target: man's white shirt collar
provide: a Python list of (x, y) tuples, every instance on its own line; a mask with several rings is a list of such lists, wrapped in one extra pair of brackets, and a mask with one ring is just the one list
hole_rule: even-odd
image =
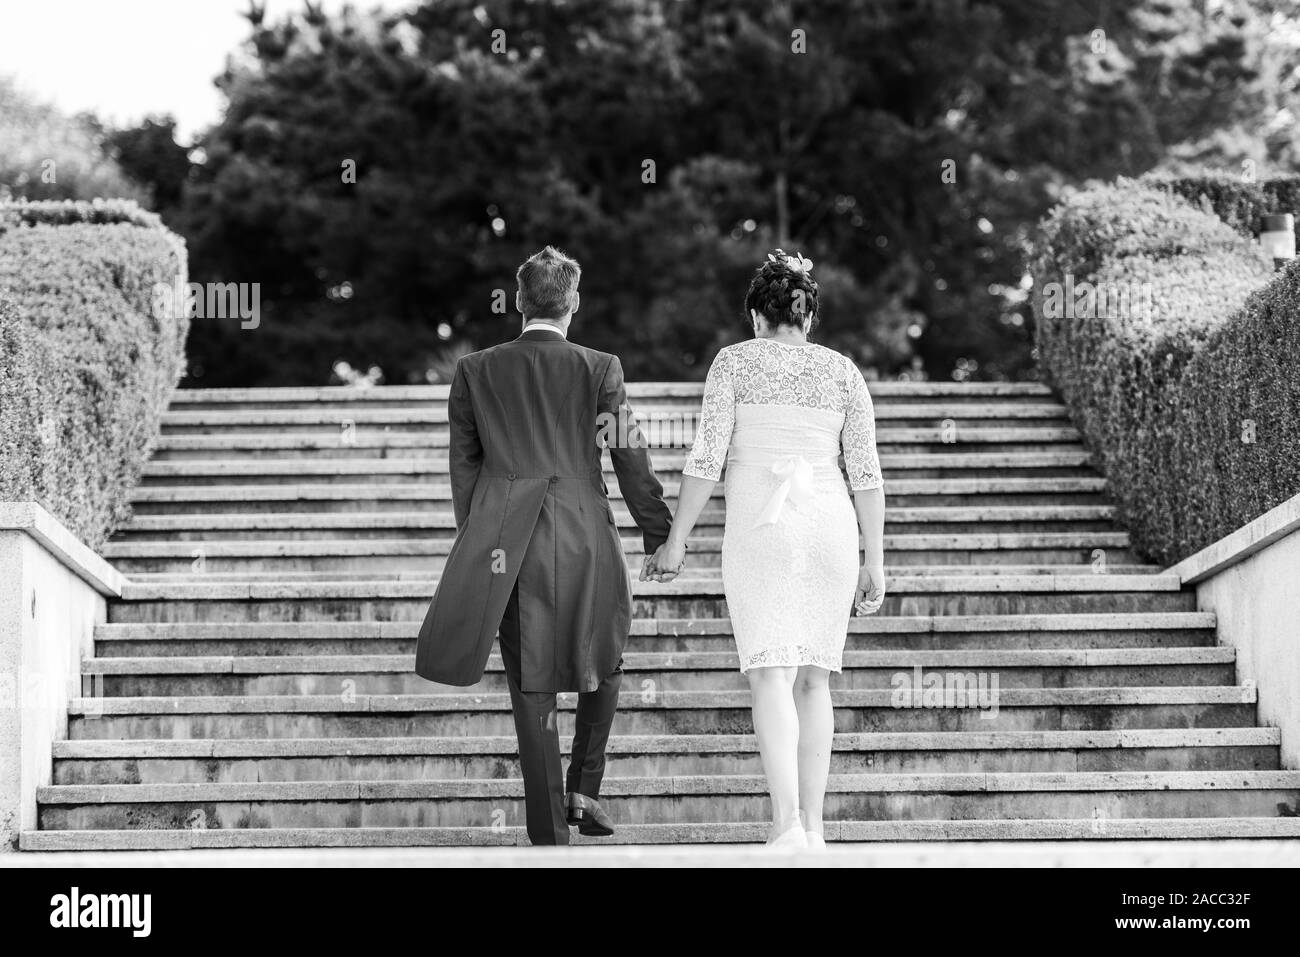
[(525, 324), (522, 332), (526, 333), (535, 329), (539, 329), (551, 332), (563, 338), (567, 338), (563, 330), (549, 323), (543, 322), (530, 322)]

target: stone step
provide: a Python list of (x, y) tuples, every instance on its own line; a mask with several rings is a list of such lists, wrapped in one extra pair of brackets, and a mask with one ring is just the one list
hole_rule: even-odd
[[(1064, 649), (1073, 651), (1108, 648), (1180, 647), (1214, 645), (1215, 616), (1211, 613), (1190, 611), (1173, 613), (968, 616), (856, 617), (849, 620), (846, 647), (850, 650)], [(342, 622), (181, 622), (117, 623), (96, 625), (94, 636), (97, 658), (211, 655), (228, 656), (306, 654), (413, 654), (418, 623), (369, 621)], [(674, 620), (645, 618), (632, 620), (628, 651), (696, 651), (729, 652), (734, 649), (731, 622), (725, 618)]]
[[(109, 542), (103, 549), (104, 556), (111, 559), (154, 557), (174, 557), (193, 558), (196, 548), (203, 548), (207, 557), (302, 557), (447, 556), (451, 547), (451, 539), (421, 539), (360, 540), (350, 539), (294, 541)], [(961, 533), (936, 535), (906, 534), (885, 536), (884, 545), (892, 560), (900, 553), (950, 552), (1017, 552), (1039, 550), (1101, 549), (1108, 552), (1130, 548), (1130, 541), (1127, 532), (1080, 532), (1076, 533)], [(720, 552), (723, 538), (717, 535), (692, 537), (690, 550), (693, 556)], [(629, 556), (644, 557), (642, 538), (630, 535), (622, 538), (623, 551)]]
[[(342, 501), (363, 502), (406, 501), (451, 502), (452, 486), (446, 481), (404, 484), (340, 484), (330, 483), (296, 484), (141, 486), (133, 490), (130, 500), (136, 505), (166, 503), (202, 503), (312, 501)], [(1106, 481), (1099, 477), (1060, 478), (900, 479), (888, 486), (889, 496), (973, 496), (1014, 495), (1038, 494), (1064, 498), (1071, 495), (1100, 494), (1106, 491)], [(665, 499), (677, 499), (679, 482), (664, 482)], [(607, 490), (610, 500), (624, 500), (623, 490), (616, 483)], [(714, 488), (713, 498), (724, 498), (723, 483)]]
[[(447, 434), (428, 427), (413, 432), (404, 432), (389, 428), (361, 426), (357, 428), (325, 430), (316, 433), (294, 434), (277, 427), (264, 434), (237, 431), (212, 434), (179, 434), (165, 430), (155, 445), (156, 453), (198, 452), (206, 455), (263, 452), (287, 453), (292, 452), (333, 452), (351, 458), (360, 450), (381, 450), (387, 455), (402, 449), (424, 459), (447, 446)], [(929, 427), (914, 428), (887, 426), (877, 429), (878, 452), (883, 455), (919, 451), (917, 447), (932, 447), (932, 451), (946, 453), (963, 446), (983, 446), (985, 452), (1013, 451), (1023, 453), (1056, 451), (1063, 446), (1080, 446), (1082, 439), (1076, 428), (1065, 426), (984, 427), (955, 428)], [(648, 448), (688, 448), (692, 438), (687, 434), (666, 437), (662, 444), (649, 435)]]
[[(431, 483), (427, 486), (374, 484), (363, 488), (326, 484), (311, 486), (273, 485), (243, 488), (212, 486), (191, 486), (138, 489), (133, 499), (134, 518), (203, 516), (213, 512), (230, 515), (406, 514), (413, 511), (447, 518), (454, 527), (451, 488)], [(943, 488), (911, 490), (887, 489), (889, 507), (898, 514), (914, 508), (1039, 508), (1066, 514), (1077, 508), (1110, 508), (1104, 489), (1086, 487), (1094, 482), (1069, 479), (1059, 481), (1078, 485), (1035, 489), (1029, 485), (1008, 487), (1006, 491), (971, 491)], [(719, 522), (724, 513), (724, 489), (720, 484), (711, 493), (710, 508)], [(677, 509), (677, 483), (667, 483), (664, 497), (670, 509)], [(623, 495), (610, 488), (611, 505), (620, 512), (625, 510)]]
[[(109, 621), (184, 621), (357, 620), (422, 621), (437, 585), (432, 581), (344, 580), (329, 582), (276, 582), (242, 581), (220, 582), (127, 582), (122, 599), (109, 607)], [(887, 579), (881, 617), (956, 614), (1036, 614), (1115, 611), (1126, 612), (1191, 611), (1195, 606), (1195, 592), (1181, 590), (1178, 578), (1168, 574), (1063, 574), (926, 576), (892, 574)], [(633, 614), (638, 617), (721, 617), (728, 614), (719, 576), (682, 578), (669, 583), (632, 582)]]
[[(123, 604), (162, 600), (220, 602), (236, 600), (254, 601), (415, 599), (427, 601), (436, 589), (437, 580), (417, 581), (385, 580), (358, 582), (346, 580), (309, 582), (235, 582), (211, 583), (200, 581), (150, 583), (126, 582), (121, 597)], [(1002, 574), (920, 574), (914, 569), (896, 575), (886, 570), (886, 591), (908, 594), (991, 592), (1022, 593), (1055, 592), (1180, 592), (1182, 583), (1177, 575), (1155, 567), (1150, 574), (1091, 573), (1070, 566), (1060, 570), (1028, 575)], [(679, 578), (669, 582), (631, 582), (634, 596), (684, 596), (720, 597), (722, 586), (720, 575)]]
[[(1092, 816), (1075, 819), (1009, 819), (857, 821), (826, 821), (825, 839), (833, 843), (900, 842), (1122, 840), (1237, 840), (1286, 839), (1300, 836), (1300, 817), (1105, 818)], [(522, 827), (462, 827), (244, 828), (222, 830), (193, 827), (144, 830), (82, 830), (24, 831), (20, 837), (19, 849), (33, 851), (65, 851), (325, 847), (514, 847), (528, 844)], [(574, 832), (571, 839), (576, 846), (706, 844), (761, 845), (766, 838), (766, 825), (755, 823), (672, 824), (620, 824), (611, 838), (585, 838)], [(511, 852), (502, 849), (502, 864)]]
[[(1233, 648), (1175, 648), (1085, 650), (845, 651), (843, 672), (833, 680), (837, 688), (863, 690), (895, 687), (902, 679), (920, 687), (925, 679), (942, 681), (955, 675), (971, 682), (996, 679), (999, 688), (1046, 687), (1224, 686), (1235, 681)], [(85, 693), (114, 697), (249, 695), (314, 695), (336, 693), (394, 694), (463, 693), (466, 689), (434, 684), (415, 675), (409, 655), (254, 656), (173, 657), (94, 658), (84, 661)], [(734, 652), (636, 652), (623, 655), (624, 683), (646, 694), (674, 691), (741, 690), (749, 688)], [(500, 657), (491, 655), (484, 678), (472, 690), (478, 692), (508, 691)]]
[[(50, 785), (37, 789), (40, 829), (180, 827), (198, 811), (206, 828), (243, 827), (251, 816), (267, 827), (417, 826), (478, 826), (522, 823), (522, 780), (514, 778), (434, 781), (271, 782), (99, 785)], [(826, 814), (833, 819), (1072, 818), (1092, 816), (1104, 824), (1108, 818), (1273, 816), (1300, 803), (1300, 771), (1245, 771), (922, 774), (832, 774), (828, 780)], [(698, 775), (673, 777), (605, 777), (601, 802), (615, 819), (647, 823), (702, 823), (716, 818), (762, 820), (768, 788), (762, 775)]]
[[(256, 714), (311, 713), (362, 715), (510, 711), (510, 701), (507, 693), (465, 691), (430, 694), (393, 695), (375, 694), (274, 695), (119, 698), (75, 698), (68, 707), (70, 715), (98, 717), (139, 714)], [(1005, 708), (1055, 706), (1088, 706), (1186, 704), (1255, 704), (1257, 694), (1253, 685), (1238, 686), (1054, 688), (1002, 689), (1000, 705)], [(749, 708), (751, 702), (748, 690), (645, 693), (625, 690), (620, 693), (619, 709), (626, 712)], [(923, 702), (921, 690), (832, 688), (831, 693), (836, 709), (891, 708), (897, 710), (932, 710), (932, 706)], [(558, 695), (560, 710), (573, 711), (578, 696), (572, 692)]]
[[(182, 740), (79, 740), (54, 742), (54, 784), (187, 783), (251, 781), (429, 780), (519, 776), (516, 741), (513, 736), (443, 738)], [(1279, 770), (1280, 732), (1270, 727), (1115, 731), (939, 732), (836, 734), (831, 768), (834, 773), (942, 773), (1224, 770)], [(610, 774), (628, 776), (676, 776), (686, 774), (758, 774), (762, 770), (754, 735), (615, 735), (608, 745)], [(560, 745), (566, 754), (571, 742), (566, 738)]]
[[(500, 657), (492, 654), (483, 680), (471, 689), (440, 687), (411, 673), (415, 636), (454, 535), (447, 473), (446, 387), (209, 390), (179, 393), (135, 499), (136, 519), (106, 551), (133, 579), (95, 634), (96, 657), (83, 663), (83, 695), (70, 704), (67, 740), (56, 743), (53, 784), (39, 793), (39, 831), (23, 834), (23, 847), (521, 843), (522, 789)], [(844, 840), (1180, 836), (1246, 837), (1287, 833), (1300, 809), (1300, 772), (1281, 772), (1279, 732), (1257, 726), (1255, 687), (1236, 684), (1235, 651), (1216, 645), (1214, 615), (1195, 611), (1195, 594), (1135, 555), (1063, 405), (1041, 384), (873, 383), (888, 498), (889, 595), (880, 616), (850, 619), (843, 673), (832, 680), (836, 730), (827, 837)], [(745, 679), (739, 673), (719, 572), (723, 513), (721, 487), (700, 521), (689, 574), (669, 585), (634, 583), (634, 618), (604, 797), (626, 841), (761, 841), (764, 826), (709, 821), (764, 821), (768, 811)], [(671, 500), (699, 412), (701, 384), (653, 384), (629, 389)], [(631, 569), (644, 555), (606, 455), (603, 468)], [(899, 683), (937, 677), (952, 685), (974, 679), (971, 701), (908, 695)], [(559, 731), (571, 733), (576, 694), (560, 696)]]
[[(136, 540), (142, 537), (203, 538), (218, 540), (289, 538), (397, 538), (419, 533), (418, 537), (454, 537), (456, 524), (450, 509), (413, 511), (303, 512), (275, 511), (253, 513), (211, 512), (176, 515), (136, 515), (119, 534), (119, 540)], [(1051, 506), (1035, 505), (910, 507), (886, 506), (886, 534), (976, 534), (1117, 532), (1113, 505)], [(721, 536), (725, 516), (721, 506), (706, 506), (696, 527), (701, 536)], [(612, 513), (619, 529), (631, 534), (638, 528), (623, 503), (615, 502)]]
[[(139, 573), (254, 573), (339, 572), (341, 577), (365, 573), (397, 578), (415, 575), (426, 579), (443, 568), (453, 540), (447, 537), (416, 539), (359, 539), (186, 541), (135, 540), (109, 542), (100, 552), (129, 577)], [(1080, 533), (1017, 534), (887, 535), (884, 544), (892, 567), (963, 566), (975, 571), (986, 565), (1073, 565), (1117, 570), (1141, 564), (1124, 532), (1088, 532)], [(720, 567), (721, 536), (694, 536), (691, 545), (691, 566), (695, 569)], [(640, 536), (623, 537), (622, 546), (631, 567), (639, 568), (645, 554)]]
[[(224, 543), (195, 543), (177, 557), (151, 557), (142, 551), (141, 557), (113, 559), (114, 566), (129, 578), (147, 581), (165, 576), (175, 580), (190, 580), (199, 575), (211, 580), (251, 579), (298, 580), (410, 579), (427, 580), (438, 576), (446, 565), (446, 555), (352, 554), (313, 556), (277, 555), (272, 551), (263, 556), (240, 557), (237, 553), (215, 552), (205, 546)], [(1068, 567), (1090, 573), (1097, 561), (1094, 551), (1050, 549), (1033, 551), (921, 552), (890, 554), (891, 566), (900, 571), (916, 569), (919, 574), (967, 572), (976, 575), (1011, 570), (1017, 574), (1028, 574)], [(1142, 565), (1130, 550), (1104, 551), (1105, 571), (1121, 574), (1133, 574), (1164, 570), (1159, 566)], [(716, 572), (721, 566), (720, 552), (694, 552), (691, 557), (692, 575)], [(628, 555), (628, 570), (639, 574), (644, 555)], [(956, 561), (958, 565), (939, 564)]]
[[(169, 410), (162, 415), (161, 424), (165, 431), (176, 433), (210, 430), (254, 430), (274, 428), (290, 432), (310, 426), (336, 430), (346, 423), (351, 427), (374, 426), (410, 430), (447, 425), (448, 419), (445, 404), (429, 404), (404, 408), (342, 407), (317, 406), (297, 409), (267, 409), (253, 410), (228, 408)], [(971, 424), (1008, 425), (1031, 420), (1050, 420), (1064, 426), (1069, 422), (1068, 409), (1058, 402), (934, 403), (899, 404), (886, 401), (874, 404), (874, 416), (878, 422), (914, 422), (927, 425), (936, 422), (952, 422), (958, 430)], [(693, 432), (700, 412), (700, 406), (688, 407), (649, 400), (638, 402), (634, 407), (636, 417), (647, 432), (671, 424), (683, 424)]]
[[(446, 556), (403, 557), (397, 556), (251, 557), (213, 556), (200, 545), (189, 549), (185, 557), (114, 559), (114, 566), (128, 577), (138, 581), (172, 580), (259, 580), (298, 581), (317, 580), (427, 580), (438, 577), (446, 563)], [(944, 552), (911, 553), (904, 556), (891, 555), (891, 564), (897, 571), (921, 574), (1038, 574), (1069, 568), (1089, 574), (1096, 565), (1092, 553), (1085, 551), (1044, 550), (1025, 553), (978, 552), (968, 553)], [(1142, 565), (1129, 551), (1105, 552), (1109, 559), (1104, 571), (1120, 575), (1163, 572), (1162, 566)], [(718, 552), (693, 553), (690, 574), (694, 577), (720, 572), (721, 556)], [(638, 555), (627, 558), (628, 571), (638, 575), (644, 556)], [(945, 561), (961, 561), (959, 565), (940, 565)], [(1012, 564), (1037, 560), (1037, 564)]]
[[(281, 561), (259, 569), (241, 561), (223, 569), (216, 568), (205, 560), (201, 570), (194, 567), (194, 560), (174, 563), (174, 567), (155, 568), (151, 562), (117, 563), (118, 571), (129, 572), (130, 580), (140, 584), (163, 583), (225, 583), (234, 582), (319, 583), (335, 581), (361, 582), (408, 581), (429, 582), (444, 566), (444, 562), (429, 562), (419, 570), (403, 564), (397, 571), (373, 568), (358, 559), (346, 567), (329, 570), (302, 569)], [(937, 577), (960, 575), (1000, 575), (1023, 576), (1062, 574), (1098, 574), (1119, 575), (1164, 574), (1164, 566), (1143, 564), (1108, 564), (1093, 573), (1093, 566), (1082, 562), (1061, 562), (1031, 565), (987, 563), (955, 565), (909, 565), (899, 571), (910, 576)], [(714, 554), (707, 560), (696, 560), (682, 578), (721, 582), (720, 556)], [(629, 574), (639, 575), (642, 558), (630, 558), (626, 563)]]
[[(454, 694), (390, 695), (359, 694), (116, 698), (75, 698), (69, 706), (69, 739), (148, 738), (350, 737), (504, 735), (514, 732), (507, 693), (470, 693)], [(1256, 693), (1254, 687), (1184, 687), (1038, 688), (985, 689), (982, 709), (979, 701), (950, 696), (952, 707), (926, 707), (924, 698), (897, 691), (831, 689), (838, 732), (1093, 730), (1254, 726)], [(620, 696), (620, 733), (657, 734), (747, 733), (752, 726), (748, 691), (662, 692), (652, 695), (626, 690)], [(560, 695), (560, 730), (570, 734), (576, 695)]]
[[(210, 434), (217, 431), (240, 430), (260, 434), (271, 428), (291, 433), (330, 432), (341, 429), (377, 428), (407, 432), (417, 429), (447, 429), (447, 405), (442, 402), (388, 404), (312, 404), (308, 406), (248, 408), (226, 406), (174, 407), (162, 415), (162, 429), (174, 434)], [(997, 426), (1011, 428), (1021, 425), (1070, 426), (1070, 411), (1060, 402), (995, 399), (990, 402), (899, 402), (884, 399), (874, 404), (875, 420), (893, 425), (942, 426), (948, 430)], [(679, 434), (683, 427), (692, 435), (701, 415), (701, 402), (681, 399), (642, 399), (632, 403), (633, 414), (648, 437), (654, 434)]]
[[(415, 477), (431, 480), (448, 474), (448, 460), (444, 454), (425, 458), (392, 459), (373, 457), (322, 459), (233, 459), (149, 460), (142, 475), (147, 484), (181, 484), (185, 482), (225, 482), (255, 478), (264, 485), (275, 481), (298, 482), (309, 476), (315, 481), (347, 483), (391, 481), (400, 482)], [(908, 477), (913, 473), (948, 470), (953, 474), (917, 476), (939, 478), (988, 473), (987, 478), (1016, 472), (1028, 478), (1044, 473), (1065, 472), (1061, 477), (1096, 474), (1086, 470), (1092, 460), (1085, 449), (1067, 449), (1043, 453), (991, 453), (973, 452), (883, 456), (880, 463), (887, 482)], [(654, 466), (661, 476), (678, 477), (687, 457), (683, 451), (673, 450), (654, 455)], [(604, 458), (604, 472), (611, 485), (614, 474), (607, 453)]]
[[(178, 408), (208, 405), (232, 405), (264, 403), (276, 408), (296, 404), (342, 403), (349, 406), (390, 402), (422, 402), (447, 401), (448, 385), (394, 386), (359, 388), (347, 386), (178, 389), (173, 393), (172, 404)], [(873, 381), (868, 385), (873, 396), (901, 400), (943, 398), (947, 401), (986, 401), (991, 398), (1051, 398), (1054, 394), (1046, 384), (1035, 382), (895, 382)], [(627, 382), (627, 395), (633, 400), (675, 397), (702, 399), (704, 382)]]

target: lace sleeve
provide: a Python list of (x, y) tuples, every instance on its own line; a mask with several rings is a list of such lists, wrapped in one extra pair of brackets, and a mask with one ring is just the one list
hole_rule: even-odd
[(873, 406), (866, 384), (859, 369), (849, 361), (848, 399), (841, 441), (850, 486), (855, 491), (879, 488), (884, 484), (876, 446), (874, 413)]
[(728, 450), (735, 419), (735, 397), (729, 353), (724, 350), (715, 358), (706, 380), (702, 411), (693, 447), (683, 467), (683, 474), (716, 481), (720, 478)]

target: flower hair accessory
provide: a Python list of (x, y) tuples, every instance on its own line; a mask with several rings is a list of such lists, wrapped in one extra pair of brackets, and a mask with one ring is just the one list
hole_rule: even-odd
[(811, 260), (803, 257), (801, 253), (788, 254), (779, 248), (773, 253), (769, 253), (767, 259), (775, 264), (783, 265), (794, 271), (806, 274), (811, 270), (814, 264)]

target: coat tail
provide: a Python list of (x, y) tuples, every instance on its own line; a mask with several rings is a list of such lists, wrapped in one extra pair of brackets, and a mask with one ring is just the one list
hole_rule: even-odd
[(485, 479), (481, 481), (506, 483), (505, 504), (495, 536), (478, 525), (493, 516), (472, 514), (459, 531), (417, 639), (415, 672), (423, 678), (443, 684), (464, 687), (474, 685), (482, 679), (491, 648), (522, 567), (526, 547), (509, 544), (530, 542), (543, 508), (549, 484), (546, 479)]

